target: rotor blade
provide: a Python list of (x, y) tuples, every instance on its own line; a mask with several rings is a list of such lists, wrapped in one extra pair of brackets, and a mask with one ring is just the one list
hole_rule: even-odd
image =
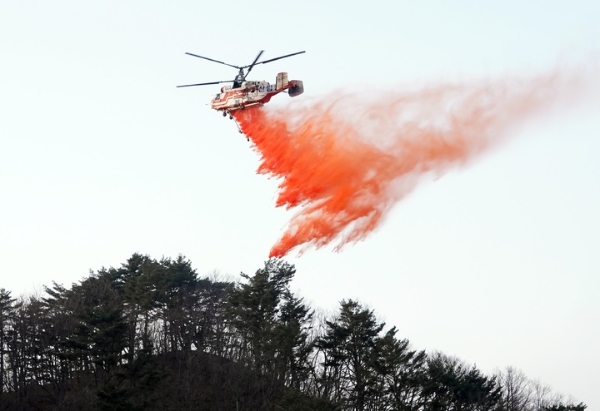
[(262, 54), (263, 54), (264, 50), (261, 50), (256, 57), (252, 64), (248, 66), (248, 69), (245, 75), (244, 76), (244, 80), (246, 77), (252, 69), (253, 67), (256, 63)]
[(210, 85), (224, 83), (229, 83), (233, 81), (229, 80), (227, 81), (220, 81), (201, 83), (194, 84), (180, 85), (176, 86), (177, 88), (188, 87), (197, 86)]
[(262, 64), (271, 62), (277, 60), (289, 57), (300, 54), (305, 53), (305, 51), (302, 51), (298, 52), (282, 56), (259, 62), (253, 64)]
[(240, 67), (238, 66), (233, 65), (220, 61), (216, 60), (206, 57), (198, 55), (192, 53), (186, 52), (185, 54), (200, 58), (208, 60), (214, 62), (229, 66), (235, 68), (240, 69)]

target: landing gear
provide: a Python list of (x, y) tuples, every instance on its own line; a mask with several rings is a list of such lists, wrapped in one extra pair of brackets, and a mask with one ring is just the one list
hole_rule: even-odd
[(223, 111), (223, 116), (224, 118), (227, 114), (227, 112), (225, 111)]

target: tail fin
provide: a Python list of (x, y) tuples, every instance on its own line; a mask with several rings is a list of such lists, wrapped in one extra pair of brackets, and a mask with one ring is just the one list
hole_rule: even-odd
[(286, 72), (282, 72), (278, 74), (276, 78), (276, 87), (277, 91), (282, 89), (288, 85), (288, 76)]

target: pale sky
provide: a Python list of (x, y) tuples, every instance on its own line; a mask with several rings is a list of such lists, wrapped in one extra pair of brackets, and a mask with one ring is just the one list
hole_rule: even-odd
[[(255, 173), (260, 158), (230, 120), (211, 110), (208, 102), (219, 86), (177, 89), (176, 84), (232, 79), (236, 70), (183, 54), (188, 51), (236, 65), (250, 64), (260, 49), (265, 59), (302, 50), (307, 53), (254, 68), (249, 78), (273, 82), (279, 70), (304, 81), (305, 94), (296, 99), (334, 97), (339, 90), (396, 88), (542, 72), (561, 64), (578, 64), (596, 59), (600, 50), (600, 3), (593, 1), (455, 1), (283, 2), (31, 1), (5, 1), (0, 4), (0, 259), (2, 266), (0, 286), (16, 294), (30, 293), (53, 281), (68, 285), (103, 267), (118, 266), (136, 251), (154, 257), (186, 255), (202, 277), (216, 271), (234, 276), (260, 268), (293, 212), (274, 208), (278, 182)], [(438, 179), (426, 182), (394, 207), (382, 225), (364, 241), (336, 253), (328, 247), (285, 258), (299, 270), (292, 287), (313, 306), (332, 311), (341, 299), (353, 298), (365, 303), (418, 349), (437, 350), (457, 356), (488, 373), (510, 365), (589, 406), (590, 410), (599, 409), (600, 329), (599, 273), (600, 217), (600, 98), (591, 98), (569, 108), (531, 119), (513, 130), (508, 142)], [(268, 104), (291, 105), (289, 97), (281, 94)]]

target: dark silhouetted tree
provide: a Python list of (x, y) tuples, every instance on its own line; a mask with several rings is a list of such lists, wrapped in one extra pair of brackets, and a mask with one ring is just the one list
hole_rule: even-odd
[(429, 356), (427, 363), (427, 375), (423, 391), (425, 411), (443, 411), (464, 410), (483, 411), (500, 410), (501, 400), (501, 388), (494, 377), (488, 377), (484, 375), (474, 366), (470, 367), (456, 358), (447, 356), (441, 353), (436, 353)]
[(229, 311), (229, 316), (234, 336), (231, 341), (234, 348), (231, 358), (254, 369), (260, 375), (272, 380), (272, 384), (265, 385), (271, 392), (261, 394), (266, 397), (275, 398), (284, 385), (299, 387), (308, 376), (307, 368), (310, 346), (307, 342), (308, 333), (312, 312), (304, 303), (290, 292), (289, 285), (296, 271), (294, 266), (277, 259), (272, 259), (265, 262), (264, 268), (257, 270), (254, 276), (241, 274), (246, 281), (237, 285), (231, 292)]
[(16, 303), (16, 299), (12, 298), (11, 293), (3, 288), (0, 288), (0, 403), (4, 392), (10, 390), (9, 382), (9, 378), (7, 363), (7, 357), (10, 353), (10, 344), (11, 336), (14, 336), (13, 329), (14, 329), (15, 313), (18, 308)]
[(390, 409), (402, 411), (420, 410), (423, 403), (422, 391), (426, 378), (426, 366), (427, 356), (425, 351), (416, 351), (410, 349), (409, 341), (405, 339), (401, 340), (396, 338), (397, 329), (394, 327), (378, 340), (378, 352), (376, 368), (377, 373), (383, 382), (383, 390), (386, 395), (385, 403)]
[(381, 392), (377, 390), (377, 348), (379, 335), (385, 325), (377, 321), (372, 310), (367, 309), (354, 300), (341, 301), (339, 314), (331, 321), (326, 321), (326, 327), (325, 334), (315, 343), (323, 355), (322, 370), (319, 381), (326, 386), (324, 394), (336, 402), (345, 401), (348, 409), (360, 411), (366, 410), (378, 403)]

